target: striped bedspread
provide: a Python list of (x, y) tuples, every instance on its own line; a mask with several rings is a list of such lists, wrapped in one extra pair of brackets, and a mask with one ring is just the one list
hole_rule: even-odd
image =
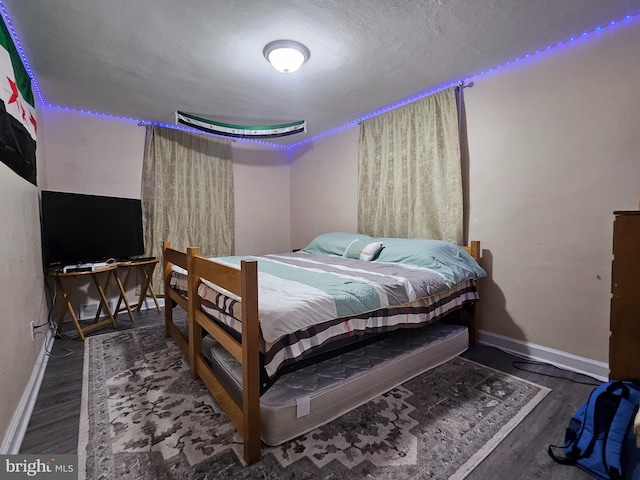
[[(378, 262), (366, 262), (335, 256), (299, 252), (288, 254), (215, 258), (218, 262), (238, 266), (241, 260), (258, 260), (258, 291), (260, 324), (267, 375), (273, 376), (281, 366), (301, 357), (314, 348), (336, 339), (386, 331), (403, 327), (420, 326), (468, 302), (478, 299), (474, 280), (479, 276), (473, 266), (465, 273), (458, 272), (454, 277), (443, 272), (413, 265)], [(241, 316), (238, 301), (209, 283), (203, 282), (199, 287), (203, 310), (236, 331), (241, 333)], [(186, 276), (173, 276), (172, 285), (180, 290), (186, 290)]]

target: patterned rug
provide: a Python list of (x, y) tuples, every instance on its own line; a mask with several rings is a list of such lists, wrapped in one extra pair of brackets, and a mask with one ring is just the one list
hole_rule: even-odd
[(162, 326), (153, 326), (91, 337), (86, 339), (82, 407), (78, 450), (80, 478), (95, 479), (133, 478), (138, 479), (334, 479), (357, 478), (393, 479), (462, 479), (491, 452), (551, 390), (458, 357), (417, 377), (363, 405), (322, 427), (277, 447), (263, 447), (261, 461), (248, 467), (243, 464), (241, 439), (201, 382), (191, 380), (185, 360), (173, 341), (165, 338)]

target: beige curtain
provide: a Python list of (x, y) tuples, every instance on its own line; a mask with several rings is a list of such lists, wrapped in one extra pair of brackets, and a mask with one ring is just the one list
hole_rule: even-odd
[(375, 236), (411, 238), (429, 238), (445, 240), (460, 244), (463, 240), (463, 208), (459, 130), (455, 88), (450, 88), (362, 122), (360, 131), (358, 177), (358, 232)]
[[(162, 258), (162, 241), (169, 240), (174, 248), (185, 249), (190, 246), (200, 247), (203, 256), (219, 256), (234, 254), (234, 195), (230, 141), (206, 135), (188, 133), (180, 130), (148, 126), (146, 132), (146, 139), (141, 192), (145, 246), (147, 255)], [(154, 289), (158, 292), (162, 291), (162, 268), (156, 268), (153, 280)]]

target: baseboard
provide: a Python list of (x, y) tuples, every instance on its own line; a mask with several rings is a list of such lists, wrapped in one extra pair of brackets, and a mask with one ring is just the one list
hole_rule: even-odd
[[(83, 321), (88, 320), (93, 320), (98, 309), (99, 303), (95, 302), (95, 303), (84, 304), (79, 307), (78, 316), (79, 320)], [(139, 310), (156, 309), (156, 305), (153, 298), (145, 298)], [(116, 299), (109, 299), (109, 306), (112, 312), (114, 311), (116, 304)], [(164, 308), (164, 298), (158, 298), (158, 304), (160, 308)], [(103, 309), (100, 318), (107, 318), (107, 314), (105, 309)], [(122, 304), (121, 309), (125, 308), (124, 304)], [(120, 310), (121, 313), (127, 310)]]
[[(155, 309), (156, 309), (156, 306), (154, 301), (153, 298), (149, 299), (150, 298), (145, 298), (144, 303), (143, 301), (140, 310)], [(158, 304), (162, 309), (164, 306), (164, 300), (166, 300), (162, 297), (158, 297), (157, 300), (158, 300)]]
[(8, 428), (0, 448), (0, 454), (4, 455), (9, 454), (18, 454), (37, 398), (49, 358), (47, 351), (50, 351), (53, 344), (54, 337), (50, 329), (47, 333), (35, 365), (28, 383), (24, 391), (20, 402), (14, 413), (12, 420)]
[(601, 381), (608, 381), (609, 371), (608, 363), (602, 362), (561, 351), (504, 336), (486, 331), (480, 330), (479, 335), (479, 343), (483, 345), (492, 346), (516, 355), (540, 362), (545, 362), (564, 369), (589, 376)]

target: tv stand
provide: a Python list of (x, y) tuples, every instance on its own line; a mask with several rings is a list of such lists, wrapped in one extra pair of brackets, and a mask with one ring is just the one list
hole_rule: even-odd
[[(119, 267), (127, 268), (122, 286), (120, 298), (118, 300), (113, 316), (117, 318), (118, 313), (127, 310), (131, 322), (136, 322), (132, 310), (133, 309), (140, 310), (148, 294), (152, 297), (158, 312), (161, 311), (157, 297), (152, 285), (152, 275), (159, 261), (158, 257), (145, 257), (143, 258), (133, 259), (129, 261), (119, 263)], [(130, 304), (126, 296), (126, 290), (130, 277), (133, 272), (139, 272), (141, 276), (140, 294), (136, 303)], [(120, 306), (124, 303), (124, 306)]]
[[(110, 324), (117, 329), (117, 324), (114, 316), (111, 310), (105, 293), (108, 289), (112, 277), (115, 277), (121, 295), (124, 294), (122, 285), (116, 273), (117, 266), (119, 265), (115, 263), (89, 270), (73, 271), (54, 270), (47, 272), (47, 275), (54, 278), (57, 285), (63, 295), (62, 306), (59, 315), (57, 327), (57, 334), (60, 334), (67, 313), (70, 315), (81, 340), (85, 341), (85, 333), (89, 332)], [(100, 296), (100, 301), (94, 322), (83, 327), (80, 323), (71, 303), (71, 296), (74, 290), (74, 285), (77, 278), (88, 275), (90, 276)], [(106, 310), (108, 317), (101, 320), (99, 318), (103, 308)], [(105, 278), (100, 282), (101, 276)]]

